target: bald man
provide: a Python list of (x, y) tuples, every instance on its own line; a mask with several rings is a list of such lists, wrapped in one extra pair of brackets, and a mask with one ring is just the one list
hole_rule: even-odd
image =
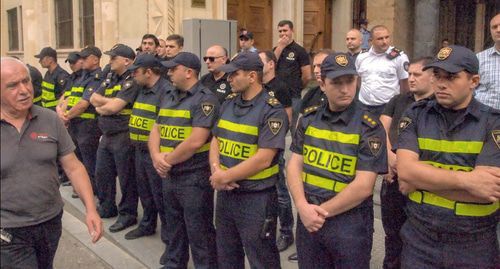
[(355, 62), (358, 55), (362, 52), (367, 52), (361, 48), (361, 46), (363, 42), (363, 37), (361, 32), (357, 29), (352, 29), (347, 32), (346, 37), (346, 46), (348, 50), (347, 52), (351, 57), (354, 62)]
[(227, 50), (223, 47), (219, 45), (215, 45), (208, 48), (203, 60), (207, 66), (209, 73), (202, 76), (200, 80), (203, 85), (211, 90), (217, 96), (220, 103), (222, 104), (228, 95), (232, 93), (230, 85), (227, 79), (228, 75), (226, 73), (216, 70), (221, 66), (225, 64), (228, 60), (228, 55)]

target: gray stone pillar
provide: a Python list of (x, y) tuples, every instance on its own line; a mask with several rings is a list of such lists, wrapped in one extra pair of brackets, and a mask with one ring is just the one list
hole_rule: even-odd
[(414, 57), (416, 58), (424, 56), (431, 56), (435, 54), (437, 50), (436, 46), (437, 42), (439, 25), (439, 0), (415, 0), (414, 35)]

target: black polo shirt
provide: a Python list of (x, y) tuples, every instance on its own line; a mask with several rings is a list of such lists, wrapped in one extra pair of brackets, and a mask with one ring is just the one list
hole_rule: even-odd
[(292, 106), (292, 102), (287, 85), (276, 77), (275, 76), (272, 80), (265, 84), (264, 85), (267, 90), (273, 92), (277, 100), (286, 108), (290, 107)]
[(327, 102), (327, 98), (319, 86), (309, 90), (304, 96), (301, 101), (299, 112), (303, 114), (307, 108), (315, 106), (321, 106), (323, 103)]
[[(300, 98), (302, 89), (303, 88), (302, 81), (302, 74), (301, 67), (308, 65), (310, 65), (310, 61), (309, 56), (304, 48), (294, 41), (285, 47), (279, 57), (276, 70), (277, 72), (276, 76), (281, 80), (286, 83), (289, 89), (291, 94), (291, 98)], [(277, 48), (273, 48), (273, 52), (274, 50)]]
[(25, 122), (20, 132), (12, 125), (6, 121), (0, 119), (1, 133), (1, 187), (0, 220), (2, 228), (24, 227), (38, 224), (52, 219), (62, 211), (63, 203), (59, 190), (57, 159), (62, 156), (69, 154), (75, 150), (75, 146), (64, 125), (54, 111), (34, 105), (30, 109), (30, 116)]
[(399, 94), (393, 97), (385, 107), (381, 115), (385, 115), (391, 117), (392, 119), (389, 131), (389, 138), (391, 145), (395, 145), (397, 143), (398, 129), (398, 123), (406, 109), (412, 105), (415, 101), (414, 95), (411, 93), (402, 93), (404, 94)]
[(208, 73), (203, 76), (200, 79), (201, 84), (210, 90), (216, 95), (218, 99), (220, 104), (222, 104), (225, 100), (228, 95), (232, 93), (232, 90), (230, 85), (228, 81), (227, 80), (228, 74), (224, 74), (222, 77), (217, 80), (216, 81), (212, 73)]

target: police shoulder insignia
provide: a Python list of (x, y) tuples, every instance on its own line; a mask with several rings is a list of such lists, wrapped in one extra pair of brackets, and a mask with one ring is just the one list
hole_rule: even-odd
[(269, 90), (271, 91), (268, 91), (268, 93), (271, 97), (275, 97), (275, 94), (273, 90)]
[(267, 101), (268, 104), (272, 106), (276, 106), (280, 104), (280, 103), (277, 98), (271, 97), (273, 98), (269, 98)]
[(279, 132), (283, 124), (283, 121), (281, 119), (277, 118), (272, 118), (268, 119), (268, 125), (272, 133), (275, 135)]
[(305, 109), (303, 114), (306, 115), (307, 115), (315, 111), (318, 111), (316, 110), (320, 107), (318, 106), (311, 106)]
[(378, 155), (380, 151), (382, 146), (382, 142), (380, 138), (378, 137), (370, 137), (369, 139), (368, 137), (368, 142), (369, 148), (371, 152), (374, 156), (376, 156)]
[(367, 114), (364, 114), (363, 117), (363, 122), (367, 124), (369, 126), (373, 128), (373, 127), (377, 126), (377, 122), (372, 118), (373, 117)]
[(213, 111), (215, 106), (214, 105), (214, 104), (206, 102), (203, 102), (201, 105), (202, 110), (205, 115), (205, 116), (209, 116)]
[(409, 62), (407, 61), (406, 60), (403, 64), (404, 70), (408, 72), (409, 68)]
[(129, 88), (133, 85), (133, 81), (131, 80), (127, 80), (129, 81), (125, 81), (124, 85), (123, 83), (123, 87), (122, 89), (124, 90)]
[(493, 139), (493, 140), (496, 144), (499, 149), (500, 149), (500, 130), (494, 130), (491, 132)]
[(391, 60), (396, 58), (401, 55), (401, 50), (397, 49), (398, 48), (394, 48), (387, 54), (387, 58)]
[(229, 94), (226, 98), (226, 100), (231, 99), (237, 96), (239, 94), (235, 93), (233, 93)]
[(100, 73), (99, 72), (95, 74), (94, 79), (99, 80), (100, 78)]
[(60, 79), (59, 82), (60, 85), (64, 85), (65, 83), (65, 79)]
[(398, 134), (400, 133), (408, 127), (412, 122), (411, 118), (407, 117), (402, 117), (400, 121), (399, 120), (398, 129)]

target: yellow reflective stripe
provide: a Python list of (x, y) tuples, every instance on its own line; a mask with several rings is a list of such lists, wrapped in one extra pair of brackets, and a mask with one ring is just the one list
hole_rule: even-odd
[(471, 171), (474, 169), (471, 167), (455, 165), (444, 164), (436, 162), (430, 161), (422, 161), (435, 167), (449, 170), (456, 171)]
[(72, 87), (71, 90), (71, 92), (79, 92), (83, 93), (84, 89), (84, 87)]
[(119, 114), (122, 115), (131, 115), (132, 113), (132, 109), (124, 109), (120, 111)]
[(83, 113), (78, 116), (79, 118), (88, 119), (95, 119), (96, 117), (96, 115), (92, 113)]
[(81, 98), (82, 97), (74, 96), (69, 96), (68, 99), (68, 106), (74, 107), (72, 106), (74, 106), (78, 103)]
[(155, 120), (147, 118), (135, 115), (131, 115), (129, 122), (129, 126), (133, 128), (134, 128), (147, 131), (151, 131), (152, 128)]
[(156, 106), (154, 105), (144, 103), (136, 102), (135, 101), (133, 108), (147, 111), (151, 112), (156, 113)]
[(33, 103), (40, 102), (42, 100), (42, 96), (40, 94), (40, 96), (33, 98)]
[(53, 101), (47, 102), (42, 101), (42, 106), (47, 108), (52, 107), (53, 107), (57, 106), (58, 102), (58, 100)]
[(148, 135), (144, 135), (132, 133), (130, 133), (130, 139), (136, 141), (138, 141), (147, 142), (149, 137)]
[[(209, 151), (210, 147), (210, 143), (207, 143), (202, 146), (202, 147), (195, 151), (195, 153), (200, 153)], [(172, 152), (174, 149), (174, 147), (160, 146), (160, 152)]]
[[(279, 172), (279, 168), (278, 164), (277, 164), (263, 170), (256, 174), (250, 177), (246, 178), (248, 180), (261, 180), (266, 179), (278, 173)], [(227, 170), (229, 168), (225, 167), (227, 166), (221, 165), (221, 167), (223, 170)]]
[(419, 148), (423, 150), (427, 150), (440, 152), (453, 153), (477, 154), (481, 152), (483, 145), (483, 141), (456, 141), (438, 140), (426, 138), (418, 138)]
[(236, 159), (245, 160), (252, 156), (257, 152), (258, 146), (255, 144), (249, 144), (218, 137), (219, 145), (219, 153), (224, 156)]
[(116, 85), (112, 88), (107, 88), (105, 91), (105, 96), (110, 96), (115, 92), (117, 92), (121, 90), (121, 85)]
[(343, 190), (348, 184), (343, 182), (332, 179), (326, 178), (303, 172), (302, 174), (302, 178), (305, 183), (324, 189), (333, 191), (338, 193), (339, 192)]
[(356, 169), (357, 157), (342, 154), (325, 150), (313, 146), (307, 145), (303, 145), (303, 155), (304, 163), (314, 167), (332, 172), (351, 176), (355, 174)]
[(360, 136), (357, 134), (348, 134), (340, 132), (320, 129), (317, 128), (312, 126), (308, 126), (306, 130), (305, 134), (315, 138), (347, 144), (352, 144), (357, 145), (359, 144)]
[(246, 134), (256, 136), (258, 136), (258, 127), (244, 124), (240, 124), (225, 120), (221, 119), (218, 123), (217, 127), (225, 129), (229, 131), (234, 132)]
[(53, 90), (55, 87), (55, 85), (45, 81), (42, 81), (42, 82), (41, 86), (45, 88)]
[(192, 127), (188, 126), (181, 126), (163, 125), (159, 125), (160, 137), (163, 139), (174, 141), (182, 141), (189, 137), (192, 131)]
[(55, 98), (55, 93), (52, 91), (47, 90), (43, 89), (42, 90), (42, 99), (49, 100), (54, 100)]
[(71, 90), (66, 90), (64, 93), (64, 97), (67, 97), (71, 95)]
[(469, 216), (478, 217), (487, 216), (492, 214), (496, 212), (499, 208), (500, 202), (493, 203), (487, 204), (479, 204), (467, 203), (459, 202), (448, 199), (427, 191), (414, 191), (408, 195), (409, 199), (415, 203), (422, 204), (422, 203), (448, 209), (453, 210), (457, 216)]
[(190, 111), (188, 110), (182, 110), (164, 109), (160, 109), (159, 113), (158, 115), (160, 116), (176, 118), (185, 118), (190, 119)]

